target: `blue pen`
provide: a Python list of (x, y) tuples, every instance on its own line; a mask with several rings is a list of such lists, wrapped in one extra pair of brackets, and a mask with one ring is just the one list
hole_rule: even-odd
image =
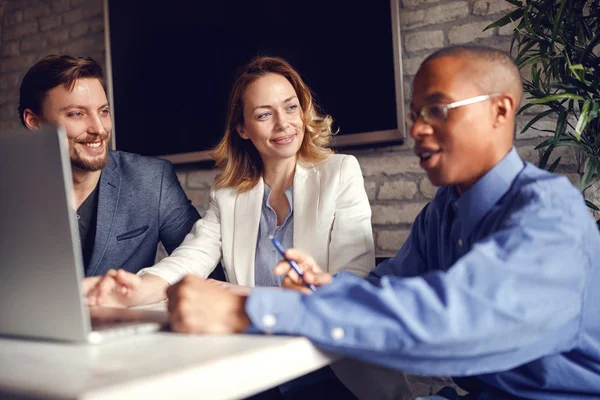
[(298, 274), (307, 287), (313, 291), (317, 290), (313, 284), (309, 284), (304, 281), (303, 275), (304, 273), (301, 267), (293, 260), (287, 259), (285, 256), (285, 249), (281, 243), (275, 238), (271, 235), (269, 235), (269, 238), (272, 242), (278, 251), (290, 265), (294, 271)]

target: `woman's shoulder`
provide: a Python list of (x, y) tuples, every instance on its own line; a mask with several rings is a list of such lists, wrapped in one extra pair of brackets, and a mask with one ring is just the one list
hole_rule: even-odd
[(353, 155), (343, 154), (332, 154), (323, 162), (313, 167), (315, 172), (319, 174), (321, 181), (325, 182), (326, 181), (337, 182), (357, 179), (358, 177), (362, 177), (362, 172), (357, 159)]
[(237, 188), (233, 187), (218, 187), (214, 184), (213, 184), (210, 190), (211, 192), (211, 196), (218, 200), (224, 200), (232, 198), (234, 198), (237, 196), (238, 192)]

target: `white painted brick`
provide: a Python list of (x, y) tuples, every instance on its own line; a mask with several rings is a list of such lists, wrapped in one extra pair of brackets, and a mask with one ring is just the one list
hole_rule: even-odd
[[(549, 109), (549, 107), (545, 105), (537, 104), (539, 105), (534, 105), (528, 108), (522, 115), (532, 115), (534, 116), (539, 114)], [(528, 100), (525, 100), (525, 105), (527, 101)]]
[(358, 159), (360, 165), (364, 176), (393, 175), (404, 173), (423, 173), (423, 170), (420, 168), (418, 158), (410, 153), (409, 152), (401, 154), (370, 156), (359, 156)]
[(581, 180), (581, 176), (577, 173), (567, 173), (562, 175), (566, 176), (573, 185), (574, 186), (578, 188)]
[(65, 24), (69, 24), (70, 25), (83, 20), (84, 19), (83, 14), (83, 9), (79, 8), (68, 11), (63, 15)]
[(435, 195), (438, 189), (438, 187), (434, 186), (431, 182), (426, 176), (419, 181), (419, 190), (422, 195), (426, 198), (428, 199), (432, 199)]
[(12, 26), (9, 28), (2, 28), (2, 41), (10, 41), (33, 35), (38, 31), (38, 25), (37, 21), (31, 21), (22, 23)]
[(412, 86), (408, 80), (404, 80), (403, 85), (404, 97), (407, 103), (410, 103), (410, 101), (412, 94)]
[(410, 52), (429, 49), (437, 49), (443, 47), (445, 39), (443, 31), (439, 30), (434, 31), (429, 31), (411, 32), (407, 33), (404, 37), (405, 49)]
[(6, 43), (2, 43), (0, 46), (0, 55), (4, 57), (16, 56), (20, 54), (20, 44), (17, 40), (12, 42)]
[(515, 30), (515, 26), (511, 23), (508, 24), (499, 28), (498, 29), (498, 34), (502, 36), (509, 36), (513, 35)]
[(578, 158), (579, 149), (578, 151), (575, 147), (566, 146), (560, 147), (554, 149), (550, 157), (549, 165), (557, 158), (561, 156), (560, 166), (578, 166), (579, 163)]
[(403, 59), (404, 74), (406, 75), (413, 76), (416, 74), (420, 66), (426, 57), (426, 55), (422, 55), (424, 56), (419, 56), (408, 58)]
[(179, 182), (181, 186), (185, 189), (187, 184), (187, 172), (185, 171), (176, 171), (176, 175)]
[(1, 59), (0, 68), (0, 72), (3, 76), (5, 72), (18, 71), (29, 68), (38, 58), (34, 55), (22, 55), (13, 57)]
[(4, 90), (8, 91), (13, 90), (18, 90), (22, 77), (22, 72), (14, 72), (12, 73), (0, 73), (0, 90)]
[(519, 145), (517, 142), (516, 147), (517, 151), (522, 160), (537, 165), (539, 161), (539, 151), (535, 150), (535, 146), (531, 145)]
[(476, 0), (473, 9), (473, 15), (481, 15), (485, 16), (500, 13), (507, 13), (513, 11), (515, 8), (515, 6), (504, 0)]
[(39, 17), (46, 16), (50, 14), (50, 8), (48, 5), (44, 4), (40, 4), (35, 6), (25, 8), (24, 13), (24, 19), (27, 20), (31, 20), (35, 19)]
[(413, 8), (425, 5), (429, 5), (436, 4), (440, 2), (440, 0), (403, 0), (402, 3), (403, 8)]
[(103, 17), (97, 17), (92, 19), (83, 21), (72, 26), (70, 32), (70, 37), (75, 38), (80, 37), (88, 33), (103, 32), (104, 28), (104, 21)]
[(103, 16), (104, 6), (103, 4), (103, 0), (94, 0), (94, 1), (90, 3), (86, 3), (85, 7), (83, 9), (83, 14), (84, 18), (88, 18), (96, 16)]
[(378, 205), (372, 206), (372, 223), (384, 225), (389, 224), (412, 224), (418, 214), (427, 203), (405, 203), (407, 204), (387, 205)]
[(91, 52), (98, 48), (99, 44), (104, 42), (103, 37), (99, 36), (94, 37), (86, 36), (66, 43), (61, 47), (61, 51), (70, 54), (74, 56), (89, 56)]
[(210, 170), (205, 170), (189, 171), (187, 178), (187, 187), (192, 189), (201, 188), (205, 189), (209, 189), (212, 185), (216, 176), (221, 172), (219, 169), (212, 169)]
[(193, 206), (196, 207), (200, 214), (203, 216), (208, 207), (209, 200), (210, 190), (203, 190), (199, 189), (193, 190), (188, 189), (186, 192), (187, 198), (191, 201)]
[(408, 200), (414, 198), (417, 192), (417, 186), (415, 182), (406, 180), (398, 180), (396, 181), (384, 182), (379, 189), (378, 200)]
[(43, 35), (37, 35), (28, 37), (21, 40), (20, 50), (22, 53), (26, 53), (35, 52), (39, 50), (43, 49), (47, 46), (48, 42), (47, 36), (42, 34)]
[(23, 12), (22, 10), (18, 10), (13, 12), (7, 13), (4, 17), (4, 22), (5, 26), (9, 26), (21, 23), (23, 20)]
[[(517, 117), (516, 138), (518, 140), (522, 140), (526, 139), (537, 138), (552, 137), (554, 133), (553, 133), (556, 127), (556, 120), (549, 117), (543, 118), (536, 122), (533, 126), (528, 128), (526, 132), (520, 133), (525, 126), (534, 116), (532, 115), (521, 115)], [(540, 131), (533, 128), (553, 131), (551, 132)]]
[(377, 191), (377, 186), (378, 188), (377, 182), (373, 180), (369, 180), (365, 179), (365, 189), (370, 203), (371, 203), (376, 199)]
[(378, 230), (376, 234), (377, 240), (376, 244), (377, 248), (386, 251), (397, 252), (402, 246), (410, 234), (410, 230), (401, 229), (403, 230)]
[(70, 9), (70, 0), (52, 0), (51, 4), (52, 8), (53, 13), (59, 13), (67, 11)]
[(484, 22), (478, 22), (457, 26), (451, 28), (448, 34), (448, 39), (451, 44), (460, 44), (469, 43), (474, 41), (474, 39), (491, 37), (493, 34), (493, 30), (482, 31), (490, 23), (487, 21)]
[(45, 31), (58, 27), (62, 25), (62, 15), (51, 15), (49, 16), (40, 18), (39, 21), (40, 30)]
[(400, 21), (402, 29), (410, 29), (453, 21), (466, 17), (469, 13), (469, 4), (465, 1), (456, 1), (413, 11), (402, 11), (400, 14)]

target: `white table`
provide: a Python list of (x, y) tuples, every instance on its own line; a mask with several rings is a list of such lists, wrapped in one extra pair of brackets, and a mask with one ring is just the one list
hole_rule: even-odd
[(318, 351), (306, 338), (257, 335), (186, 335), (167, 332), (128, 336), (98, 345), (73, 344), (0, 338), (0, 399), (12, 395), (18, 398), (86, 399), (237, 399), (252, 395), (329, 364), (335, 360), (335, 356)]

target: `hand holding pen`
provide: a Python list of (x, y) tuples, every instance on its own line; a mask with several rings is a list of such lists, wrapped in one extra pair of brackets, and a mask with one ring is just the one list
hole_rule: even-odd
[(271, 239), (278, 250), (284, 256), (284, 260), (277, 265), (274, 270), (275, 275), (286, 275), (283, 281), (282, 286), (286, 288), (300, 291), (304, 293), (310, 293), (320, 286), (323, 286), (331, 282), (332, 276), (322, 270), (312, 257), (301, 251), (296, 249), (289, 249), (286, 251), (281, 244), (275, 239)]

